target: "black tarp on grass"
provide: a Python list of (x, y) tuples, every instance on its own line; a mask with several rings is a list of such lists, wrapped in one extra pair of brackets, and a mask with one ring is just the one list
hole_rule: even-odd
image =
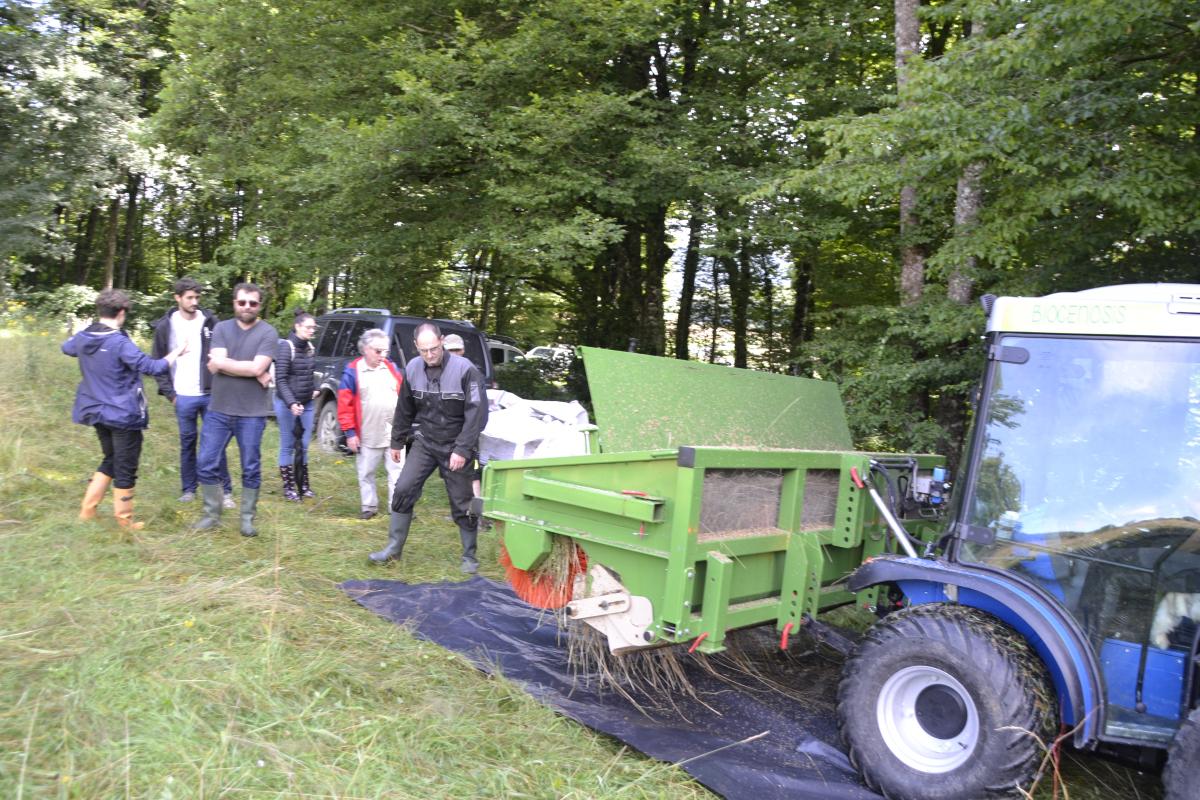
[(567, 662), (567, 651), (552, 618), (520, 602), (506, 585), (477, 577), (461, 583), (413, 584), (382, 580), (352, 580), (340, 586), (350, 597), (368, 609), (398, 624), (410, 624), (418, 636), (467, 656), (481, 671), (498, 671), (523, 686), (534, 697), (584, 725), (607, 734), (656, 759), (677, 764), (711, 790), (731, 800), (867, 799), (879, 797), (863, 786), (838, 745), (834, 705), (839, 666), (795, 643), (786, 655), (776, 649), (772, 630), (749, 632), (742, 645), (753, 651), (758, 679), (730, 673), (725, 681), (708, 673), (688, 657), (687, 673), (702, 702), (681, 695), (665, 706), (651, 698), (637, 697), (641, 710), (612, 690), (599, 690), (596, 682), (574, 676)]

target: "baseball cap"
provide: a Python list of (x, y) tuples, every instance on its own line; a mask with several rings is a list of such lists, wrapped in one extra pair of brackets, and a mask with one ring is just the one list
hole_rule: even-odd
[(465, 351), (465, 346), (464, 341), (460, 335), (451, 333), (445, 336), (443, 340), (443, 345), (445, 349), (452, 351)]

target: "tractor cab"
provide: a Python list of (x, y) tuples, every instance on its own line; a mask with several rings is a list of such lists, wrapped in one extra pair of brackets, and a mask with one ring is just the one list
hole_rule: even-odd
[(990, 306), (988, 332), (989, 363), (983, 382), (975, 430), (957, 493), (958, 510), (952, 561), (1003, 571), (1021, 586), (1057, 603), (1077, 628), (1100, 675), (1098, 739), (1166, 747), (1193, 704), (1193, 662), (1200, 619), (1200, 296), (1195, 286), (1136, 285), (1035, 298), (997, 298)]
[[(852, 591), (890, 585), (902, 595), (896, 609), (877, 622), (847, 661), (839, 694), (839, 720), (851, 757), (869, 784), (889, 796), (925, 800), (1013, 793), (1032, 777), (1061, 724), (1076, 747), (1103, 750), (1153, 765), (1168, 751), (1163, 780), (1167, 800), (1194, 798), (1200, 746), (1196, 669), (1200, 618), (1200, 286), (1155, 284), (1118, 286), (1037, 298), (985, 297), (987, 363), (968, 447), (955, 488), (952, 514), (938, 557), (931, 542), (919, 558), (902, 524), (888, 525), (907, 553), (868, 560), (846, 582)], [(866, 486), (882, 514), (889, 509), (871, 485)]]

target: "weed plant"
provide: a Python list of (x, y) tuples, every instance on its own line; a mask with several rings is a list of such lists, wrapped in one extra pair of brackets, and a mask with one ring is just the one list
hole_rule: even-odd
[[(317, 501), (285, 503), (274, 468), (278, 434), (270, 424), (264, 442), (264, 487), (255, 539), (240, 538), (232, 511), (219, 532), (190, 532), (199, 504), (179, 505), (176, 428), (171, 407), (145, 382), (152, 410), (137, 490), (137, 514), (146, 528), (130, 534), (118, 530), (107, 498), (96, 523), (77, 522), (78, 502), (100, 456), (94, 432), (69, 422), (78, 367), (57, 350), (62, 330), (44, 331), (0, 329), (0, 534), (0, 797), (11, 798), (456, 798), (697, 798), (712, 796), (675, 766), (655, 762), (542, 706), (502, 677), (486, 677), (460, 658), (358, 607), (336, 588), (344, 580), (371, 576), (415, 582), (458, 580), (458, 537), (437, 479), (427, 485), (402, 562), (381, 568), (368, 566), (365, 554), (385, 543), (386, 518), (357, 521), (358, 497), (352, 461), (313, 450), (311, 472)], [(1157, 779), (1084, 757), (1068, 757), (1064, 768), (1071, 798), (1157, 797)], [(483, 533), (479, 551), (483, 574), (500, 580), (495, 535)], [(1052, 797), (1048, 780), (1034, 796)], [(236, 448), (229, 450), (237, 487)]]

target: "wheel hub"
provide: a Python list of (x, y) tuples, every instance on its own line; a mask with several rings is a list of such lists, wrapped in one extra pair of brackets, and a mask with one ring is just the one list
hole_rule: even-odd
[(913, 770), (935, 774), (949, 772), (963, 765), (972, 757), (979, 742), (980, 734), (979, 716), (973, 698), (960, 681), (942, 669), (921, 665), (903, 668), (890, 676), (881, 688), (876, 705), (877, 722), (884, 742), (896, 757)]
[(957, 736), (966, 726), (968, 719), (966, 704), (957, 692), (943, 684), (933, 684), (920, 691), (915, 702), (916, 719), (926, 733), (938, 739), (951, 739)]

